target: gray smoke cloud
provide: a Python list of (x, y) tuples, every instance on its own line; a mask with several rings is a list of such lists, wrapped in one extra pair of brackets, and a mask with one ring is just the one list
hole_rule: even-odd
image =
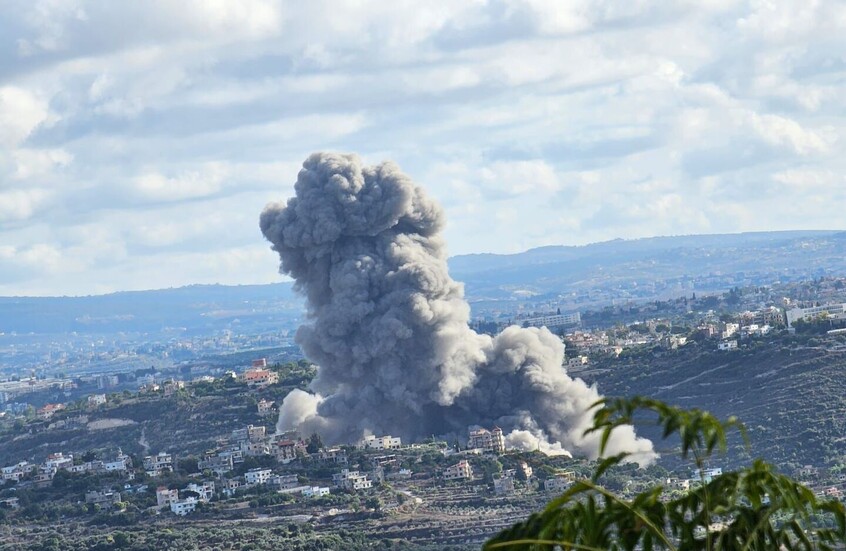
[[(443, 210), (391, 162), (364, 167), (356, 155), (316, 153), (306, 159), (295, 183), (295, 196), (284, 203), (269, 204), (261, 214), (260, 228), (281, 258), (280, 272), (293, 277), (296, 289), (307, 297), (308, 320), (295, 335), (306, 356), (319, 367), (309, 392), (294, 390), (282, 401), (278, 429), (320, 434), (329, 443), (354, 443), (366, 434), (391, 434), (409, 442), (431, 435), (466, 435), (468, 425), (501, 426), (509, 445), (555, 453), (573, 453), (596, 458), (599, 435), (582, 435), (593, 419), (588, 407), (600, 397), (596, 388), (568, 376), (563, 366), (564, 347), (560, 339), (546, 329), (510, 327), (495, 337), (477, 334), (467, 326), (471, 311), (464, 297), (462, 285), (449, 277), (445, 244), (440, 234), (444, 224)], [(613, 433), (607, 453), (630, 452), (641, 465), (656, 458), (651, 442), (636, 436), (632, 427), (621, 427)]]

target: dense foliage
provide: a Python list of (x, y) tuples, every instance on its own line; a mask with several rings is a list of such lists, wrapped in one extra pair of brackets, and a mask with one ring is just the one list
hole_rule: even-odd
[(0, 532), (0, 551), (111, 551), (115, 550), (134, 551), (190, 551), (199, 550), (222, 551), (333, 551), (342, 549), (346, 551), (436, 551), (437, 546), (419, 545), (400, 540), (373, 540), (360, 533), (343, 532), (329, 533), (315, 531), (308, 525), (290, 523), (271, 526), (188, 526), (131, 528), (99, 532), (82, 525), (66, 529), (12, 530), (6, 533)]
[(632, 550), (637, 549), (706, 550), (832, 549), (846, 541), (846, 511), (840, 501), (818, 499), (812, 491), (759, 459), (745, 468), (708, 479), (704, 476), (703, 469), (714, 452), (726, 448), (726, 431), (732, 429), (745, 430), (734, 417), (723, 421), (702, 410), (682, 410), (652, 399), (634, 398), (599, 402), (591, 431), (600, 431), (603, 452), (611, 432), (620, 425), (632, 423), (636, 413), (646, 411), (656, 415), (665, 438), (678, 438), (681, 456), (692, 461), (700, 474), (700, 484), (678, 497), (669, 497), (662, 486), (655, 486), (626, 501), (600, 483), (608, 468), (625, 461), (627, 454), (619, 454), (600, 462), (591, 478), (579, 481), (542, 511), (504, 531), (486, 544), (485, 550)]

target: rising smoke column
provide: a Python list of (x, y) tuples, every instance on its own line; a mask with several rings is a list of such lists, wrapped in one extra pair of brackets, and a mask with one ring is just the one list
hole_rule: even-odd
[[(463, 295), (463, 285), (449, 278), (444, 240), (439, 236), (444, 224), (444, 211), (390, 161), (366, 168), (356, 156), (316, 152), (304, 162), (295, 185), (295, 195), (285, 203), (270, 203), (261, 214), (260, 229), (281, 257), (280, 272), (294, 277), (296, 289), (307, 297), (308, 322), (300, 327), (295, 337), (308, 358), (320, 366), (308, 393), (296, 389), (282, 401), (278, 428), (318, 433), (328, 442), (353, 442), (370, 433), (397, 435), (408, 441), (431, 435), (465, 435), (468, 425), (502, 426), (510, 445), (554, 452), (570, 451), (596, 458), (599, 435), (582, 436), (593, 420), (588, 407), (600, 397), (596, 389), (568, 376), (563, 367), (564, 344), (547, 329), (510, 327), (495, 337), (477, 334), (468, 327), (470, 308)], [(607, 454), (629, 451), (639, 463), (650, 462), (655, 456), (650, 441), (636, 436), (632, 427), (620, 427), (612, 435)]]

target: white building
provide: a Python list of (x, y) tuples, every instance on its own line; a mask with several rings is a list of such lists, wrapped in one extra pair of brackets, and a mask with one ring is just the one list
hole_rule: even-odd
[(249, 456), (254, 456), (269, 455), (271, 450), (270, 444), (262, 441), (240, 441), (240, 448), (244, 455)]
[(684, 491), (690, 491), (691, 479), (668, 478), (665, 484), (668, 488), (681, 490)]
[(589, 358), (585, 355), (581, 355), (568, 359), (568, 367), (573, 368), (583, 367), (589, 363)]
[(443, 471), (443, 478), (446, 480), (451, 480), (472, 479), (473, 475), (473, 471), (469, 461), (463, 460), (458, 463), (449, 467)]
[(258, 414), (264, 416), (273, 414), (275, 411), (274, 406), (274, 402), (265, 399), (261, 399), (257, 404), (257, 410)]
[(19, 481), (27, 474), (36, 470), (36, 466), (26, 461), (22, 461), (14, 465), (2, 467), (2, 474), (3, 480), (10, 480)]
[(563, 327), (573, 325), (578, 325), (581, 321), (579, 312), (567, 314), (560, 314), (536, 317), (522, 320), (518, 320), (522, 325), (524, 327), (543, 327), (552, 328)]
[(736, 340), (729, 340), (718, 343), (718, 350), (725, 351), (731, 350), (735, 350), (738, 348), (738, 344)]
[(333, 483), (340, 488), (356, 491), (371, 488), (372, 486), (372, 481), (368, 478), (366, 474), (363, 474), (358, 471), (351, 471), (347, 469), (343, 469), (340, 473), (333, 474)]
[(301, 491), (304, 497), (320, 497), (325, 496), (330, 494), (330, 489), (327, 487), (320, 487), (315, 486), (311, 487), (307, 487)]
[(754, 336), (764, 336), (770, 333), (772, 328), (768, 325), (751, 324), (742, 328), (742, 332), (747, 335)]
[(184, 491), (198, 494), (198, 500), (201, 502), (207, 503), (213, 499), (215, 489), (214, 482), (210, 481), (206, 481), (201, 484), (191, 483), (190, 482)]
[(88, 407), (93, 408), (106, 404), (107, 398), (105, 394), (95, 394), (87, 396), (87, 403)]
[(483, 428), (471, 429), (469, 435), (468, 448), (472, 449), (476, 448), (497, 453), (501, 453), (505, 451), (505, 444), (503, 432), (499, 427), (495, 427), (489, 431)]
[(183, 500), (170, 501), (170, 509), (175, 515), (184, 516), (195, 511), (198, 503), (197, 499), (193, 497), (190, 497)]
[(737, 333), (740, 328), (740, 325), (736, 323), (725, 323), (725, 329), (720, 336), (724, 339), (727, 339)]
[(692, 476), (695, 480), (702, 480), (706, 483), (712, 482), (712, 479), (722, 475), (722, 469), (718, 467), (719, 468), (710, 468), (702, 470), (697, 469), (693, 471)]
[(774, 306), (770, 306), (770, 307), (762, 309), (754, 313), (754, 321), (760, 325), (781, 326), (785, 324), (785, 317), (782, 310)]
[(68, 469), (73, 466), (73, 455), (65, 455), (61, 452), (60, 452), (49, 455), (43, 467), (54, 472), (60, 469)]
[(144, 469), (148, 476), (154, 477), (158, 476), (165, 471), (173, 471), (173, 459), (171, 454), (161, 452), (154, 456), (146, 456), (143, 460)]
[(805, 308), (794, 308), (786, 311), (786, 318), (788, 327), (792, 327), (794, 323), (800, 319), (807, 322), (820, 317), (832, 317), (846, 315), (846, 303), (835, 303)]
[(106, 472), (125, 472), (132, 464), (132, 459), (121, 451), (120, 450), (114, 460), (103, 462), (102, 467)]
[(272, 476), (272, 469), (254, 468), (256, 469), (251, 469), (245, 473), (245, 478), (248, 485), (264, 484), (268, 482)]
[(241, 380), (250, 386), (263, 386), (275, 384), (279, 381), (279, 375), (274, 371), (264, 368), (249, 368), (241, 374)]
[(198, 461), (198, 467), (201, 471), (208, 470), (212, 471), (216, 476), (221, 477), (226, 473), (234, 469), (234, 464), (232, 454), (218, 454), (211, 452), (207, 452), (203, 459)]
[(401, 449), (401, 437), (393, 437), (389, 435), (377, 437), (378, 436), (370, 435), (365, 437), (364, 441), (360, 445), (361, 448), (368, 449), (382, 450), (395, 449)]

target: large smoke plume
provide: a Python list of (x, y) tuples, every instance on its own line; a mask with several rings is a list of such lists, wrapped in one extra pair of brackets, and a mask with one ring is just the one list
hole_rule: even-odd
[[(440, 234), (444, 224), (443, 210), (391, 162), (364, 167), (356, 155), (315, 153), (306, 160), (295, 184), (295, 198), (266, 206), (260, 220), (261, 231), (281, 257), (281, 272), (294, 277), (296, 288), (306, 296), (309, 321), (298, 329), (297, 338), (307, 357), (319, 366), (309, 393), (294, 390), (282, 401), (279, 430), (298, 429), (302, 434), (319, 433), (328, 443), (355, 442), (365, 434), (391, 434), (410, 441), (431, 435), (465, 435), (468, 425), (501, 426), (511, 446), (555, 452), (571, 452), (597, 457), (598, 435), (582, 435), (593, 419), (588, 407), (600, 397), (596, 389), (568, 376), (562, 365), (564, 350), (561, 340), (546, 329), (510, 327), (494, 338), (476, 333), (468, 327), (470, 312), (461, 284), (449, 278), (445, 246)], [(606, 453), (633, 452), (633, 459), (643, 464), (655, 458), (651, 443), (626, 426), (614, 431)]]

